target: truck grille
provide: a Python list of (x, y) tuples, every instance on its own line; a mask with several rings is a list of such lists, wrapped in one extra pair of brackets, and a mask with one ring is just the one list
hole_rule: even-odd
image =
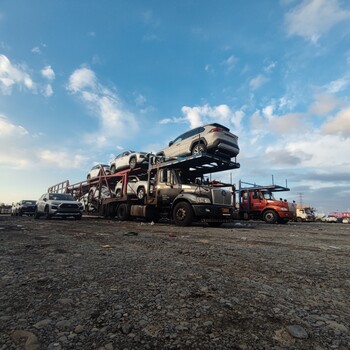
[(214, 189), (210, 190), (212, 191), (213, 204), (222, 205), (232, 205), (232, 196), (230, 192), (221, 188), (216, 188), (218, 189)]

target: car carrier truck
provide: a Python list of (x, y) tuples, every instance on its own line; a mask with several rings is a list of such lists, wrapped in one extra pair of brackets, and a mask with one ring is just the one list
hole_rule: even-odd
[(267, 223), (272, 224), (277, 223), (284, 224), (295, 219), (295, 208), (294, 203), (290, 203), (282, 199), (276, 199), (273, 193), (276, 192), (289, 191), (290, 189), (286, 187), (278, 185), (273, 185), (263, 186), (241, 181), (239, 181), (239, 187), (235, 190), (236, 194), (236, 207), (238, 211), (237, 214), (239, 219), (254, 219), (263, 220)]
[[(84, 198), (85, 211), (94, 211), (99, 215), (107, 217), (117, 217), (121, 222), (133, 218), (142, 218), (155, 221), (162, 219), (167, 219), (180, 226), (191, 225), (194, 221), (206, 222), (211, 226), (219, 226), (223, 223), (232, 221), (234, 217), (233, 194), (232, 188), (223, 188), (210, 185), (209, 181), (204, 180), (204, 175), (239, 168), (240, 164), (229, 159), (206, 153), (159, 162), (156, 156), (151, 156), (147, 168), (127, 169), (111, 175), (105, 174), (103, 170), (99, 177), (88, 181), (84, 181), (71, 185), (68, 180), (48, 188), (48, 192), (63, 192), (72, 194), (76, 199)], [(128, 189), (129, 175), (137, 176), (147, 181), (143, 186), (145, 195), (136, 192), (132, 195)], [(118, 197), (115, 191), (118, 186)]]

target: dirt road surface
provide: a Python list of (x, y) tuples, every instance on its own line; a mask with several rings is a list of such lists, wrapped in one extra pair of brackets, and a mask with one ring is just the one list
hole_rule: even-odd
[(0, 216), (0, 349), (107, 349), (342, 349), (350, 349), (350, 224), (292, 223), (285, 225), (268, 225), (262, 222), (239, 222), (215, 229), (204, 226), (178, 227), (172, 225), (85, 218), (80, 221), (55, 219), (50, 220), (21, 217)]

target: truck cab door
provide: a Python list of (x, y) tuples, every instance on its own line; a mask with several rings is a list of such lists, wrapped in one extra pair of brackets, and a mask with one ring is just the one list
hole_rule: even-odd
[(251, 204), (252, 210), (257, 211), (261, 211), (265, 208), (266, 204), (265, 202), (266, 202), (263, 195), (260, 191), (252, 191), (254, 192), (250, 192)]
[(158, 176), (157, 192), (158, 202), (164, 205), (170, 205), (177, 196), (181, 191), (182, 189), (175, 172), (171, 169), (163, 169), (159, 171)]

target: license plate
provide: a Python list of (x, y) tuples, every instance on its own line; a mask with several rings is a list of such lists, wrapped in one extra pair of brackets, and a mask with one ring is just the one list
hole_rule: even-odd
[(230, 213), (230, 212), (229, 208), (222, 208), (222, 213), (225, 214)]

